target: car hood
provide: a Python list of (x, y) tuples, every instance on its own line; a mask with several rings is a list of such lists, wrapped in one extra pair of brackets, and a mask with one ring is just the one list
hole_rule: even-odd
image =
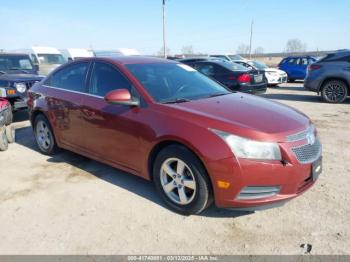
[(32, 74), (14, 74), (10, 73), (12, 74), (4, 74), (0, 75), (0, 80), (8, 81), (12, 81), (14, 82), (19, 81), (17, 82), (30, 81), (39, 81), (44, 77)]
[(274, 141), (285, 141), (286, 136), (292, 134), (299, 132), (307, 128), (310, 124), (309, 118), (302, 113), (292, 108), (276, 102), (273, 102), (267, 99), (239, 92), (228, 95), (217, 97), (170, 105), (167, 105), (178, 110), (184, 111), (190, 114), (188, 120), (192, 122), (198, 120), (197, 124), (203, 125), (204, 127), (216, 129), (257, 140)]

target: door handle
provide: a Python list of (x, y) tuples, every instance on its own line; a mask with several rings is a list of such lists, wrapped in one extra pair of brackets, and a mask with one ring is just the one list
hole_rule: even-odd
[(90, 110), (85, 108), (83, 109), (82, 110), (83, 114), (88, 117), (92, 117), (95, 116), (96, 113), (92, 110)]
[(345, 69), (343, 70), (350, 71), (350, 67), (345, 67), (347, 68), (343, 68)]

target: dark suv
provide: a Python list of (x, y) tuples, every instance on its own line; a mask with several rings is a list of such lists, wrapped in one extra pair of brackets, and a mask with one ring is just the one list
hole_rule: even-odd
[(28, 89), (32, 87), (33, 84), (40, 81), (43, 77), (37, 75), (38, 69), (36, 66), (34, 66), (28, 54), (8, 53), (0, 53), (0, 97), (5, 98), (10, 102), (13, 110), (27, 107), (26, 103), (27, 97), (27, 93)]
[(307, 76), (304, 85), (306, 89), (316, 92), (322, 96), (323, 100), (330, 103), (340, 103), (344, 101), (350, 93), (350, 50), (342, 50), (329, 54), (325, 57), (321, 59), (317, 62), (309, 66)]

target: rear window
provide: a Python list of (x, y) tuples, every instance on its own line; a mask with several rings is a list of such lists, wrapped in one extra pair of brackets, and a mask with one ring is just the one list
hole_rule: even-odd
[(346, 53), (348, 54), (339, 55), (335, 54), (329, 54), (325, 57), (319, 60), (319, 62), (350, 62), (350, 54)]
[(230, 70), (235, 71), (248, 71), (248, 69), (242, 65), (241, 64), (230, 62), (232, 63), (220, 63), (220, 65)]

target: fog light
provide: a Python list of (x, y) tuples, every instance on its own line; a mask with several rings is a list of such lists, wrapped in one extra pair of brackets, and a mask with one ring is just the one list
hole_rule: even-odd
[(217, 185), (219, 188), (228, 189), (230, 187), (230, 183), (225, 181), (217, 181)]
[(281, 187), (279, 186), (250, 186), (243, 188), (240, 193), (237, 197), (238, 200), (249, 200), (266, 198), (275, 196), (276, 195), (280, 193)]

